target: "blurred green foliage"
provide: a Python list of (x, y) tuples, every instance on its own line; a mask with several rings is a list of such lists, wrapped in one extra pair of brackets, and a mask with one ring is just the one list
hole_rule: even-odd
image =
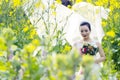
[[(16, 79), (23, 80), (40, 80), (38, 79), (45, 80), (69, 80), (75, 77), (75, 72), (79, 70), (79, 65), (81, 62), (81, 56), (75, 51), (71, 52), (72, 47), (70, 45), (65, 39), (61, 38), (62, 37), (60, 36), (65, 34), (61, 32), (63, 31), (57, 31), (56, 29), (56, 34), (53, 36), (45, 36), (41, 38), (39, 38), (34, 27), (24, 12), (21, 5), (23, 5), (24, 1), (16, 0), (0, 0), (0, 79), (3, 80), (18, 80)], [(109, 76), (109, 75), (113, 75), (117, 76), (118, 80), (120, 79), (120, 53), (119, 55), (120, 49), (120, 32), (119, 34), (120, 26), (119, 28), (120, 22), (120, 15), (119, 17), (120, 11), (120, 5), (119, 7), (120, 2), (119, 0), (82, 0), (84, 1), (86, 1), (96, 5), (103, 6), (110, 9), (110, 13), (108, 19), (109, 20), (103, 20), (102, 24), (106, 35), (103, 39), (102, 45), (104, 50), (106, 54), (106, 60), (103, 64), (103, 67), (101, 71), (103, 80), (108, 80)], [(49, 43), (53, 38), (58, 42), (57, 44), (53, 46), (52, 43), (53, 42)], [(43, 52), (42, 49), (38, 50), (39, 51), (35, 53), (36, 49), (40, 46), (46, 47), (48, 48), (43, 48)], [(48, 54), (50, 55), (46, 55), (46, 53)], [(81, 0), (77, 0), (80, 1), (83, 1)], [(46, 41), (46, 43), (43, 42)], [(48, 51), (45, 50), (49, 49), (48, 50)], [(60, 54), (55, 54), (58, 53)]]

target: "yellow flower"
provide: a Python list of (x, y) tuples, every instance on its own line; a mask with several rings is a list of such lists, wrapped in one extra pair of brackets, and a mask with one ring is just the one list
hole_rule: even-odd
[(50, 78), (50, 80), (56, 80), (55, 76), (51, 75)]
[(13, 11), (10, 11), (9, 14), (9, 16), (12, 16), (13, 15)]
[(53, 4), (49, 7), (52, 9), (55, 9), (56, 8), (55, 4)]
[(102, 25), (104, 28), (107, 24), (107, 22), (103, 21), (102, 20)]
[(24, 30), (22, 31), (26, 32), (30, 29), (27, 27), (26, 27), (22, 29)]
[(3, 44), (5, 44), (5, 39), (2, 37), (0, 37), (0, 45)]
[(57, 3), (60, 4), (62, 3), (61, 0), (56, 0)]
[(103, 6), (103, 3), (100, 1), (98, 1), (94, 3), (98, 6)]
[(68, 51), (72, 48), (70, 46), (66, 45), (64, 49), (66, 51)]
[(13, 6), (15, 7), (19, 6), (21, 1), (19, 0), (13, 0)]
[(25, 49), (25, 51), (29, 52), (27, 53), (32, 53), (35, 49), (36, 48), (33, 44), (29, 44), (27, 45), (26, 45), (24, 49)]
[(10, 61), (7, 61), (6, 64), (6, 66), (10, 68), (12, 66)]
[(7, 2), (8, 2), (8, 0), (4, 0)]
[(114, 6), (110, 6), (110, 11), (113, 11), (114, 10)]
[(24, 68), (28, 67), (28, 64), (26, 63), (24, 63), (20, 65)]
[(32, 45), (33, 43), (36, 47), (37, 46), (41, 43), (40, 42), (38, 39), (34, 39), (32, 42)]
[(36, 8), (40, 7), (41, 3), (40, 1), (36, 3), (35, 6)]
[(110, 32), (109, 30), (106, 34), (106, 35), (111, 37), (115, 37), (115, 33), (112, 29)]
[(82, 2), (82, 0), (76, 0), (76, 3)]
[(1, 66), (0, 67), (0, 71), (5, 72), (6, 72), (7, 68), (7, 67), (3, 65)]
[(56, 16), (56, 12), (52, 12), (52, 15), (55, 16)]
[(87, 0), (87, 2), (92, 2), (92, 0)]
[(4, 63), (0, 61), (0, 71), (5, 72), (6, 72), (7, 68), (5, 64)]
[(94, 3), (98, 6), (103, 6), (104, 4), (108, 4), (108, 0), (98, 0)]
[(70, 5), (66, 6), (70, 9), (73, 7)]
[(30, 33), (30, 37), (32, 40), (37, 33), (35, 29), (33, 29)]
[(4, 56), (4, 52), (2, 51), (0, 51), (0, 56)]
[(45, 8), (45, 6), (41, 0), (38, 0), (38, 2), (36, 2), (34, 6), (37, 8), (41, 8), (43, 11)]
[(2, 37), (0, 37), (0, 50), (7, 50), (7, 46), (5, 45), (6, 43), (5, 39)]

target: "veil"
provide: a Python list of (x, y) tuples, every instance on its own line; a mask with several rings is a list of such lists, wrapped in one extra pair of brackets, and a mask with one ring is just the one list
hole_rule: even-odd
[[(109, 10), (107, 9), (102, 8), (104, 7), (99, 6), (95, 6), (89, 3), (85, 2), (80, 2), (80, 3), (73, 5), (72, 9), (70, 9), (60, 4), (55, 3), (56, 9), (56, 21), (58, 25), (58, 29), (60, 29), (64, 28), (64, 30), (63, 30), (65, 34), (65, 36), (64, 36), (68, 42), (72, 45), (77, 41), (82, 39), (81, 35), (80, 37), (79, 27), (80, 23), (84, 21), (86, 21), (90, 23), (91, 25), (91, 36), (90, 34), (91, 38), (92, 38), (99, 41), (101, 44), (102, 37), (104, 36), (104, 32), (101, 25), (102, 18), (107, 19), (108, 14)], [(28, 11), (29, 6), (36, 2), (40, 0), (30, 0), (29, 2), (25, 4), (23, 8), (25, 12), (28, 16), (32, 24), (37, 28), (37, 32), (40, 37), (43, 35), (41, 34), (45, 34), (45, 28), (42, 19), (41, 19), (40, 19), (43, 9), (41, 7), (35, 8), (33, 10), (33, 14), (29, 16), (30, 11)], [(55, 16), (51, 15), (51, 16), (47, 16), (47, 14), (45, 14), (41, 16), (43, 17), (41, 18), (43, 18), (47, 21), (46, 19), (49, 17), (49, 18), (51, 22), (51, 23), (55, 25), (55, 20), (54, 22)], [(49, 5), (53, 5), (51, 4), (55, 1), (53, 0), (41, 0), (41, 1), (47, 9), (48, 5), (47, 2), (49, 2)], [(52, 28), (55, 26), (50, 26), (51, 29), (50, 30), (51, 35), (53, 31)]]
[(101, 27), (102, 18), (107, 19), (109, 10), (107, 9), (105, 9), (101, 6), (95, 6), (89, 3), (85, 2), (81, 2), (79, 3), (78, 3), (74, 5), (73, 4), (73, 9), (78, 15), (73, 14), (68, 22), (68, 27), (69, 25), (70, 30), (68, 30), (67, 35), (68, 40), (72, 40), (69, 42), (72, 44), (78, 40), (81, 40), (82, 38), (80, 35), (79, 27), (81, 22), (86, 21), (90, 23), (91, 27), (91, 35), (90, 35), (92, 39), (99, 41), (101, 44), (102, 39), (104, 35), (104, 32), (102, 26)]

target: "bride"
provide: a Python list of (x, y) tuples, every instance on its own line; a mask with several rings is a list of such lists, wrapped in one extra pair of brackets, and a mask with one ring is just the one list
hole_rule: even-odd
[[(99, 63), (103, 62), (105, 59), (105, 54), (103, 50), (101, 45), (100, 44), (100, 43), (95, 40), (91, 39), (89, 35), (90, 35), (91, 31), (91, 27), (89, 23), (87, 22), (82, 22), (80, 25), (79, 30), (83, 39), (82, 40), (75, 43), (74, 45), (82, 56), (85, 55), (89, 54), (90, 55), (94, 57), (94, 64), (91, 71), (93, 72), (97, 72), (93, 74), (100, 73), (98, 72), (100, 68), (100, 67)], [(97, 76), (97, 80), (102, 80), (100, 78), (100, 74), (98, 78)], [(98, 52), (100, 56), (98, 59), (96, 55), (98, 54)], [(86, 80), (85, 77), (84, 75), (83, 80), (85, 79)], [(79, 74), (81, 72), (81, 68), (80, 70)], [(90, 46), (93, 45), (92, 47)]]
[[(104, 33), (101, 26), (101, 20), (102, 18), (106, 19), (108, 14), (106, 10), (102, 7), (90, 5), (90, 4), (85, 2), (81, 2), (81, 3), (74, 5), (73, 6), (73, 10), (71, 10), (68, 8), (62, 5), (58, 4), (56, 4), (56, 18), (58, 26), (58, 30), (63, 28), (62, 26), (64, 26), (64, 32), (66, 35), (64, 36), (69, 43), (73, 46), (74, 40), (76, 43), (74, 45), (79, 51), (80, 54), (83, 55), (85, 54), (84, 49), (83, 47), (84, 43), (88, 43), (92, 45), (97, 46), (98, 50), (98, 51), (94, 56), (92, 53), (92, 55), (95, 59), (94, 61), (95, 69), (91, 69), (96, 71), (97, 73), (99, 66), (100, 68), (100, 63), (105, 60), (105, 55), (103, 50), (100, 44), (100, 42), (104, 34)], [(45, 26), (43, 23), (44, 21), (47, 22), (47, 20), (52, 21), (49, 23), (53, 23), (52, 26), (50, 26), (50, 31), (52, 35), (53, 28), (56, 28), (56, 24), (54, 22), (54, 16), (50, 15), (51, 16), (46, 15), (48, 14), (46, 10), (44, 11), (45, 10), (40, 8), (42, 7), (36, 8), (35, 8), (32, 15), (30, 17), (29, 15), (30, 11), (29, 10), (30, 5), (34, 5), (32, 3), (35, 1), (40, 1), (38, 0), (30, 0), (30, 2), (29, 2), (24, 6), (24, 10), (25, 12), (28, 16), (32, 24), (36, 27), (38, 35), (41, 37), (46, 33)], [(51, 5), (53, 0), (41, 0), (46, 7), (45, 8), (45, 9), (49, 8), (47, 2), (51, 3), (49, 4)], [(79, 35), (79, 30), (83, 38), (83, 40), (76, 42), (76, 38), (78, 41)], [(80, 23), (82, 21), (88, 21), (88, 22), (82, 22), (80, 26), (78, 31), (79, 22)], [(66, 23), (67, 16), (68, 17), (70, 18), (67, 20), (67, 25), (63, 25), (66, 24)], [(96, 35), (99, 41), (99, 42), (95, 40), (96, 37)], [(45, 15), (43, 15), (42, 14), (42, 12), (46, 12)], [(91, 53), (96, 52), (94, 51), (88, 51)], [(41, 15), (44, 19), (46, 20), (42, 20)], [(88, 23), (89, 21), (91, 23), (91, 25)], [(100, 57), (96, 56), (100, 54)], [(90, 34), (92, 34), (92, 35), (90, 38)], [(54, 23), (55, 25), (54, 27), (53, 25)], [(91, 37), (92, 37), (94, 38), (92, 39)], [(40, 18), (41, 20), (38, 19)], [(51, 9), (50, 11), (52, 11)], [(92, 32), (91, 30), (92, 28)]]

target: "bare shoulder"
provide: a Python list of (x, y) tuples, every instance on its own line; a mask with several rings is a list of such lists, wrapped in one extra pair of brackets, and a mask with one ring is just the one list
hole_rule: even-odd
[(97, 41), (96, 44), (99, 48), (102, 47), (100, 43)]
[(97, 40), (96, 44), (99, 46), (100, 44)]

